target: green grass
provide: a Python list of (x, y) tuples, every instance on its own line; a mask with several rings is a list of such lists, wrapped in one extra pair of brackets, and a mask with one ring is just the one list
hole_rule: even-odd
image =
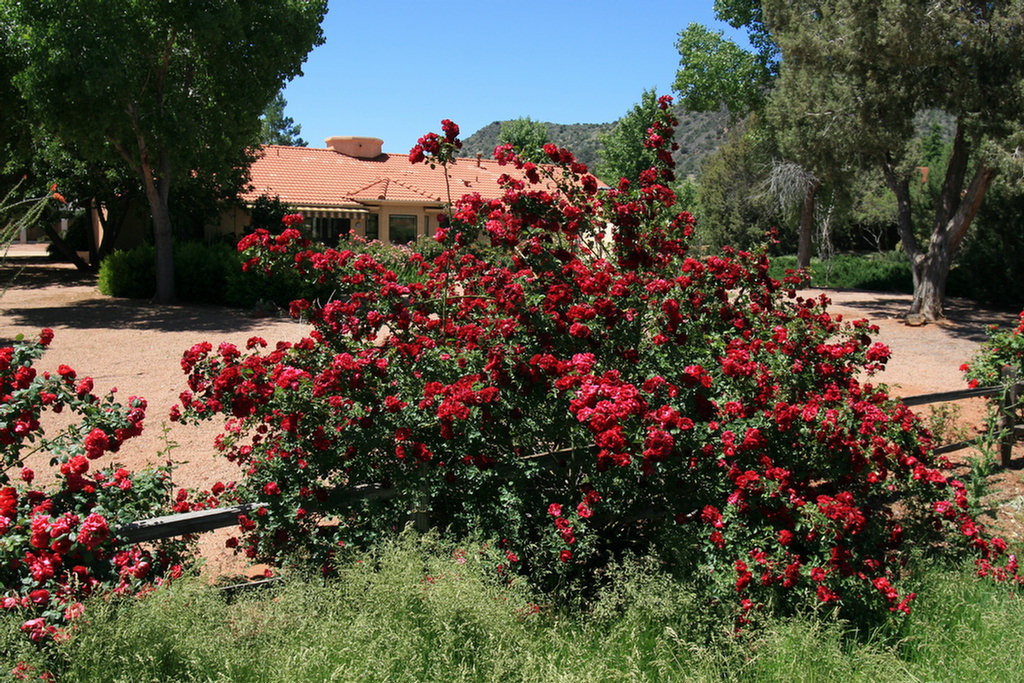
[(1016, 681), (1024, 667), (1024, 604), (1006, 588), (976, 579), (967, 571), (937, 569), (924, 576), (921, 595), (911, 616), (888, 634), (857, 634), (825, 613), (768, 622), (742, 639), (729, 635), (729, 625), (714, 621), (686, 586), (657, 571), (653, 562), (618, 569), (594, 605), (585, 612), (533, 611), (535, 597), (523, 584), (497, 581), (492, 557), (468, 547), (465, 564), (454, 560), (451, 546), (406, 537), (345, 566), (331, 582), (288, 580), (276, 588), (239, 596), (232, 601), (198, 581), (182, 581), (142, 601), (116, 604), (90, 603), (85, 622), (68, 641), (39, 650), (20, 635), (18, 614), (0, 614), (1, 676), (22, 660), (54, 671), (58, 681), (275, 681), (501, 681), (505, 683), (533, 681), (842, 681)]

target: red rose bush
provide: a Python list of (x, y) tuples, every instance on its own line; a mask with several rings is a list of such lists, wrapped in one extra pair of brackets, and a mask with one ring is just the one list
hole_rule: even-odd
[[(526, 162), (507, 146), (496, 149), (496, 158), (509, 167), (500, 201), (469, 194), (456, 201), (436, 233), (446, 250), (433, 260), (413, 255), (416, 277), (403, 278), (368, 254), (311, 245), (293, 225), (276, 237), (260, 231), (241, 241), (247, 267), (271, 274), (290, 270), (333, 291), (326, 300), (292, 302), (291, 313), (312, 325), (306, 338), (272, 344), (254, 337), (245, 348), (198, 343), (181, 360), (189, 385), (172, 417), (189, 421), (221, 417), (227, 421), (217, 447), (241, 468), (238, 497), (268, 503), (258, 515), (240, 519), (241, 538), (230, 541), (255, 560), (312, 562), (328, 571), (344, 548), (367, 544), (409, 523), (498, 539), (509, 558), (502, 571), (519, 571), (553, 590), (593, 582), (601, 567), (626, 553), (651, 553), (706, 588), (710, 603), (727, 606), (742, 624), (764, 607), (781, 610), (825, 602), (852, 613), (906, 613), (913, 598), (911, 551), (974, 552), (982, 572), (1019, 581), (1015, 558), (970, 517), (964, 488), (932, 454), (930, 436), (909, 409), (864, 378), (885, 365), (890, 350), (871, 340), (871, 326), (829, 314), (826, 300), (796, 296), (797, 276), (780, 283), (769, 277), (767, 256), (728, 249), (702, 257), (690, 250), (693, 216), (674, 207), (669, 143), (674, 122), (666, 99), (647, 142), (660, 160), (637, 180), (606, 189), (568, 151), (546, 144), (550, 166)], [(457, 126), (421, 139), (410, 160), (446, 166), (456, 162)]]
[[(172, 498), (169, 467), (135, 473), (104, 460), (125, 442), (141, 433), (146, 407), (145, 399), (132, 396), (125, 407), (115, 402), (113, 392), (101, 398), (94, 393), (92, 378), (78, 378), (74, 370), (61, 364), (56, 373), (38, 372), (34, 366), (54, 336), (47, 328), (36, 342), (22, 342), (0, 349), (0, 457), (0, 610), (17, 612), (25, 619), (21, 630), (37, 643), (58, 637), (84, 613), (82, 600), (91, 595), (137, 595), (182, 572), (188, 546), (180, 540), (142, 546), (125, 544), (116, 537), (116, 530), (127, 523), (187, 508), (189, 504), (182, 495)], [(72, 413), (76, 419), (56, 433), (47, 433), (42, 424), (45, 411)], [(24, 463), (34, 453), (49, 455), (53, 471), (39, 476)]]

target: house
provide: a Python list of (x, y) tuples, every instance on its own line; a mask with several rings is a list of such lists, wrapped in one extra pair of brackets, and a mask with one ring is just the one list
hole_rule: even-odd
[[(269, 145), (262, 148), (262, 154), (250, 167), (251, 189), (239, 196), (241, 202), (224, 210), (213, 223), (199, 226), (206, 241), (227, 238), (236, 241), (249, 231), (251, 220), (249, 209), (260, 196), (276, 197), (303, 215), (305, 229), (312, 238), (333, 246), (341, 237), (354, 234), (367, 239), (402, 244), (436, 233), (439, 217), (449, 203), (468, 193), (478, 193), (483, 199), (498, 199), (504, 194), (497, 180), (504, 174), (526, 178), (511, 164), (502, 166), (497, 161), (480, 158), (460, 158), (448, 167), (448, 180), (442, 167), (431, 168), (429, 164), (412, 164), (407, 154), (382, 153), (383, 140), (370, 137), (339, 136), (327, 138), (325, 148), (315, 148)], [(118, 238), (117, 248), (128, 249), (146, 240), (151, 228), (145, 207), (136, 207)], [(92, 221), (95, 243), (99, 244), (104, 234), (99, 212), (93, 211)]]
[[(439, 216), (448, 202), (468, 193), (478, 193), (485, 199), (502, 197), (502, 191), (497, 182), (502, 174), (519, 175), (514, 167), (478, 157), (457, 159), (448, 169), (448, 184), (442, 168), (410, 163), (408, 155), (383, 153), (381, 138), (340, 136), (326, 139), (326, 148), (313, 148), (270, 145), (263, 148), (263, 155), (251, 165), (251, 190), (240, 197), (249, 206), (260, 196), (278, 197), (304, 216), (304, 226), (314, 238), (331, 244), (342, 236), (351, 234), (393, 243), (404, 243), (435, 234)], [(222, 234), (243, 235), (250, 218), (243, 208), (226, 213), (219, 229)]]

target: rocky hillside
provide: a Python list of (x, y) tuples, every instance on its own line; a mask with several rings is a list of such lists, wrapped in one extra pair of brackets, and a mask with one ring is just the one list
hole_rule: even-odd
[[(680, 122), (675, 135), (680, 148), (674, 153), (679, 177), (699, 174), (700, 165), (704, 157), (723, 143), (729, 126), (729, 119), (726, 113), (701, 113), (687, 112), (678, 106), (675, 113)], [(617, 123), (589, 123), (561, 124), (545, 122), (552, 142), (573, 151), (576, 157), (593, 169), (600, 160), (601, 135), (610, 133)], [(462, 155), (472, 157), (479, 153), (490, 159), (496, 146), (502, 122), (495, 121), (464, 139)]]

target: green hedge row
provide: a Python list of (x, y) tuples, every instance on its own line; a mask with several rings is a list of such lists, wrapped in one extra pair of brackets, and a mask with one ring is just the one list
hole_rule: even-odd
[[(234, 247), (226, 243), (179, 242), (174, 245), (175, 290), (178, 300), (184, 303), (201, 303), (247, 308), (265, 304), (287, 307), (291, 301), (299, 298), (324, 300), (332, 296), (332, 287), (328, 285), (312, 289), (291, 270), (268, 277), (261, 273), (246, 273), (242, 268), (243, 260)], [(125, 251), (116, 251), (102, 261), (99, 271), (98, 285), (101, 292), (109, 296), (129, 298), (152, 298), (155, 294), (155, 248), (151, 245), (144, 245)], [(441, 252), (441, 245), (431, 238), (421, 238), (412, 244), (401, 246), (355, 240), (338, 247), (369, 254), (382, 264), (409, 279), (415, 279), (417, 267), (410, 257), (413, 252), (421, 253), (425, 259), (431, 260)]]
[[(175, 244), (174, 251), (176, 297), (180, 302), (211, 304), (248, 308), (261, 304), (273, 304), (284, 308), (295, 298), (315, 298), (329, 295), (330, 292), (312, 291), (289, 274), (268, 279), (260, 273), (243, 273), (241, 257), (231, 245), (224, 243), (181, 242)], [(143, 245), (127, 251), (116, 251), (102, 261), (100, 266), (98, 284), (100, 291), (107, 296), (134, 298), (152, 298), (155, 294), (155, 248), (150, 245)]]
[[(947, 282), (946, 296), (969, 299), (985, 305), (1017, 310), (1024, 304), (1024, 280), (1015, 276), (1024, 261), (1024, 252), (1014, 246), (1013, 240), (996, 232), (975, 236), (973, 242), (958, 257)], [(908, 260), (901, 251), (880, 253), (836, 254), (829, 262), (814, 258), (810, 264), (811, 286), (845, 289), (907, 293), (913, 293), (912, 276)], [(796, 269), (796, 256), (772, 256), (770, 271), (773, 278), (781, 279), (788, 269)], [(1001, 226), (1001, 230), (1008, 232), (1012, 228)]]
[[(845, 289), (855, 289), (913, 293), (912, 278), (909, 263), (904, 255), (898, 252), (874, 253), (863, 254), (837, 254), (827, 262), (817, 258), (813, 258), (809, 269), (811, 276), (811, 286)], [(771, 259), (770, 274), (777, 279), (784, 277), (787, 270), (796, 268), (796, 256), (778, 256)]]

